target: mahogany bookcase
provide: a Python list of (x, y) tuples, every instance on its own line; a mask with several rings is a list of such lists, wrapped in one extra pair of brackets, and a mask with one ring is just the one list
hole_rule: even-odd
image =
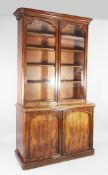
[(28, 169), (49, 164), (71, 159), (90, 155), (94, 154), (93, 143), (93, 122), (94, 104), (86, 102), (86, 96), (87, 88), (86, 90), (87, 78), (87, 59), (88, 37), (88, 25), (92, 19), (88, 18), (69, 15), (25, 8), (19, 8), (14, 13), (18, 21), (18, 89), (16, 109), (16, 155), (23, 169)]

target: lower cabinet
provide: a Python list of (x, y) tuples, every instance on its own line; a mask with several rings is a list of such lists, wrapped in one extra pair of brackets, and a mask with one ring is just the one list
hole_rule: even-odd
[[(17, 139), (17, 150), (18, 154), (21, 154), (23, 168), (24, 168), (28, 169), (33, 167), (40, 166), (40, 165), (42, 161), (42, 165), (60, 161), (67, 159), (89, 155), (93, 154), (93, 107), (89, 106), (89, 107), (78, 107), (70, 109), (63, 109), (52, 111), (54, 110), (45, 111), (27, 112), (21, 117), (17, 116), (17, 120), (19, 117), (23, 122), (22, 124), (17, 126)], [(19, 112), (18, 115), (20, 114), (21, 115)]]

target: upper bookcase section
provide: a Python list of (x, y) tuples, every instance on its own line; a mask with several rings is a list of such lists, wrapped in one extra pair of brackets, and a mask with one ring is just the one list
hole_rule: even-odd
[(81, 17), (77, 16), (64, 14), (52, 12), (40, 10), (31, 9), (27, 8), (18, 8), (14, 13), (15, 17), (16, 15), (17, 20), (18, 20), (24, 16), (27, 16), (36, 17), (34, 16), (38, 17), (36, 16), (43, 17), (48, 17), (48, 18), (50, 17), (52, 19), (56, 19), (61, 20), (61, 19), (65, 20), (67, 19), (76, 23), (87, 24), (89, 24), (92, 19), (92, 18)]

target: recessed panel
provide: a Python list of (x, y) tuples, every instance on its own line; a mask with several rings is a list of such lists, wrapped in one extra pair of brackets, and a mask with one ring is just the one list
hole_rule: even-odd
[(33, 118), (30, 123), (29, 138), (29, 160), (33, 161), (34, 160), (42, 160), (46, 159), (51, 158), (57, 155), (59, 150), (58, 149), (58, 117), (57, 119), (56, 115), (50, 115), (50, 112), (49, 114), (39, 115)]
[(90, 129), (89, 117), (88, 113), (84, 112), (66, 112), (68, 113), (64, 113), (63, 130), (64, 130), (63, 134), (64, 133), (63, 137), (64, 141), (64, 152), (65, 154), (72, 153), (77, 153), (88, 149), (90, 145), (88, 144), (90, 143), (89, 141), (90, 135), (89, 130), (90, 132), (89, 127)]

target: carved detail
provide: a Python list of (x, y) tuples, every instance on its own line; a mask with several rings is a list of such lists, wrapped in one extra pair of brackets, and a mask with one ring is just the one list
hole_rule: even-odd
[(88, 113), (91, 117), (93, 113), (93, 109), (89, 107), (90, 108), (86, 108), (82, 107), (84, 108), (77, 108), (71, 109), (65, 112), (65, 114), (72, 112), (81, 112)]
[(62, 111), (58, 111), (57, 114), (58, 119), (60, 119), (64, 116), (62, 116)]
[[(65, 21), (61, 23), (61, 30), (64, 28), (68, 25), (73, 25), (74, 24), (75, 26), (75, 23), (70, 21), (70, 22)], [(86, 32), (87, 34), (87, 30), (85, 26), (86, 25), (80, 24), (79, 28), (80, 28), (84, 36), (85, 36)], [(77, 25), (77, 24), (76, 23), (76, 25)]]
[(56, 31), (56, 21), (51, 20), (53, 21), (47, 19), (43, 19), (36, 17), (26, 17), (24, 18), (26, 25), (30, 25), (35, 22), (36, 23), (41, 22), (39, 21), (44, 22), (45, 22), (49, 24), (50, 26), (55, 28)]

